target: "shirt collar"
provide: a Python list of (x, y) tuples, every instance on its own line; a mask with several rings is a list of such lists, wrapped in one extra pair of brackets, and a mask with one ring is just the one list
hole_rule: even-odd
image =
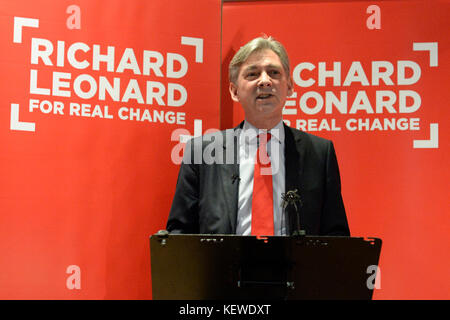
[(246, 120), (244, 120), (244, 123), (242, 131), (245, 134), (240, 136), (246, 136), (248, 139), (245, 140), (251, 143), (256, 143), (258, 135), (263, 132), (267, 132), (268, 131), (272, 136), (271, 140), (275, 138), (277, 142), (281, 143), (280, 144), (284, 143), (285, 133), (284, 131), (283, 120), (280, 120), (280, 122), (270, 130), (260, 129), (257, 128), (250, 123)]

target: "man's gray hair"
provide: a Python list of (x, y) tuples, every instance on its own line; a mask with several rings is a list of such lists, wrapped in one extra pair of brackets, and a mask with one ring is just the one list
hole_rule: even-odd
[(287, 76), (288, 78), (290, 74), (290, 65), (288, 56), (286, 51), (283, 45), (272, 37), (263, 36), (254, 39), (250, 41), (239, 49), (232, 59), (229, 65), (229, 79), (231, 83), (236, 83), (239, 74), (239, 70), (241, 66), (248, 58), (251, 54), (265, 49), (269, 49), (278, 55), (280, 59)]

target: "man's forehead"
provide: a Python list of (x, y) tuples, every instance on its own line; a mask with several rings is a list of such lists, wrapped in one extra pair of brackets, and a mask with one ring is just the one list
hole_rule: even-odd
[(241, 70), (254, 69), (262, 66), (267, 67), (271, 67), (282, 68), (282, 63), (280, 57), (273, 50), (269, 49), (262, 49), (264, 50), (259, 50), (250, 54), (241, 66)]

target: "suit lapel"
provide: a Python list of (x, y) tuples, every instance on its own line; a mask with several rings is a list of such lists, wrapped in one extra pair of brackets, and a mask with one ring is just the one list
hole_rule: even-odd
[[(301, 196), (302, 191), (301, 186), (305, 149), (304, 145), (305, 141), (303, 140), (299, 131), (297, 132), (293, 130), (284, 124), (285, 130), (285, 192), (292, 191), (296, 189)], [(295, 209), (291, 206), (286, 207), (287, 227), (287, 233), (291, 235), (296, 225), (296, 216)], [(300, 220), (301, 222), (301, 215)]]
[(225, 130), (223, 149), (224, 147), (224, 164), (219, 166), (219, 176), (222, 181), (224, 196), (228, 211), (229, 225), (232, 234), (234, 234), (236, 230), (237, 218), (238, 204), (239, 182), (239, 127), (232, 129)]

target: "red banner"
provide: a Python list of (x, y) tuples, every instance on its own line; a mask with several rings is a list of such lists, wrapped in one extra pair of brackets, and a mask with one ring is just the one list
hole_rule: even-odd
[[(374, 272), (368, 269), (368, 281), (375, 289), (374, 299), (450, 299), (449, 256), (448, 182), (450, 178), (446, 160), (450, 156), (447, 142), (449, 112), (445, 106), (449, 99), (450, 43), (447, 31), (450, 18), (450, 3), (446, 1), (335, 1), (331, 2), (249, 1), (250, 2), (224, 2), (222, 34), (222, 70), (225, 71), (231, 58), (243, 43), (263, 34), (271, 35), (284, 44), (289, 52), (295, 93), (288, 99), (284, 111), (284, 120), (293, 127), (330, 139), (334, 141), (341, 171), (343, 194), (352, 236), (369, 236), (382, 238), (383, 244), (378, 279), (369, 279)], [(222, 110), (230, 109), (234, 112), (223, 114), (222, 125), (229, 126), (237, 123), (244, 117), (240, 105), (233, 105), (228, 93), (228, 84), (222, 83)]]
[(2, 103), (0, 137), (4, 149), (0, 158), (0, 253), (0, 299), (67, 299), (122, 299), (151, 298), (149, 236), (160, 229), (164, 229), (178, 173), (177, 154), (172, 154), (175, 145), (200, 127), (218, 127), (220, 50), (220, 3), (216, 1), (155, 1), (63, 1), (42, 0), (38, 1), (1, 1), (0, 38), (2, 45), (0, 92)]

